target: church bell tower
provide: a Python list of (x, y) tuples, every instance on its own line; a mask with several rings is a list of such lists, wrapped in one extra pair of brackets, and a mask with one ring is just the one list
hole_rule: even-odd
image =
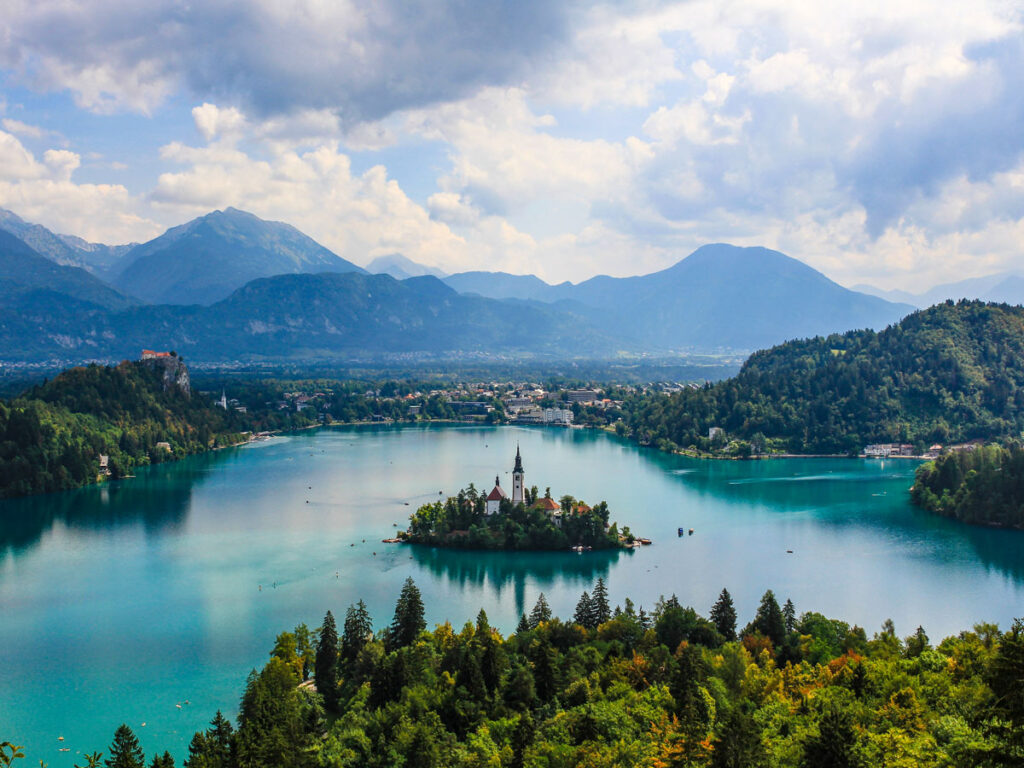
[(512, 475), (512, 501), (513, 505), (524, 503), (524, 473), (518, 444), (514, 467)]

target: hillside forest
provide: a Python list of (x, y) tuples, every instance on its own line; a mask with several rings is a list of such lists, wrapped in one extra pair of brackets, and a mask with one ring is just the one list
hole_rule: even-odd
[[(740, 626), (730, 594), (724, 590), (705, 618), (673, 597), (659, 599), (649, 612), (628, 600), (612, 609), (603, 580), (581, 596), (572, 619), (555, 618), (543, 595), (508, 637), (493, 629), (483, 611), (460, 628), (447, 622), (427, 631), (419, 588), (407, 578), (389, 625), (376, 630), (362, 600), (348, 607), (340, 628), (330, 610), (316, 632), (303, 625), (279, 635), (265, 667), (248, 675), (235, 727), (218, 712), (207, 730), (194, 734), (184, 764), (186, 768), (443, 768), (570, 768), (701, 766), (711, 768), (911, 768), (1020, 766), (1024, 761), (1024, 625), (1018, 619), (1008, 631), (983, 623), (934, 645), (922, 627), (902, 639), (888, 620), (871, 638), (862, 628), (812, 612), (798, 613), (790, 600), (781, 605), (769, 589), (748, 625)], [(106, 753), (106, 767), (146, 768), (145, 756), (129, 726), (121, 725)], [(155, 754), (149, 768), (172, 768), (172, 756)], [(101, 765), (102, 751), (87, 755), (84, 767)]]

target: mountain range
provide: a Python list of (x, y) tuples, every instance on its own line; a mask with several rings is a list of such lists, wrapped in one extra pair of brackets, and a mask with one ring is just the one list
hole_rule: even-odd
[(885, 290), (866, 284), (855, 285), (852, 289), (891, 301), (907, 303), (920, 308), (925, 308), (948, 300), (957, 301), (964, 299), (1019, 305), (1024, 304), (1024, 275), (1010, 272), (1005, 272), (938, 285), (926, 291), (918, 294), (897, 290)]
[[(443, 277), (369, 274), (290, 226), (229, 208), (177, 226), (147, 243), (121, 248), (91, 244), (7, 217), (0, 221), (0, 261), (5, 277), (0, 284), (0, 360), (134, 357), (140, 348), (172, 348), (197, 361), (296, 359), (417, 355), (511, 357), (533, 355), (609, 359), (622, 354), (636, 355), (749, 351), (791, 339), (867, 327), (882, 328), (912, 311), (913, 307), (846, 289), (799, 261), (774, 250), (718, 244), (704, 246), (665, 271), (624, 278), (601, 276), (576, 284), (550, 285), (531, 275), (473, 272)], [(402, 275), (428, 270), (398, 254), (377, 259), (370, 267)], [(113, 275), (108, 284), (99, 278), (100, 273)]]

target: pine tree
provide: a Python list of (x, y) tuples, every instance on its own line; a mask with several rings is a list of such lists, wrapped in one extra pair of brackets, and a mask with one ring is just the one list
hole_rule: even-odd
[(593, 602), (588, 592), (584, 591), (577, 604), (574, 615), (574, 622), (585, 628), (590, 629), (594, 627), (594, 616), (595, 614)]
[(314, 678), (317, 690), (323, 697), (325, 705), (332, 710), (336, 705), (338, 700), (338, 638), (335, 620), (332, 614), (329, 610), (325, 616), (320, 633), (314, 665)]
[(645, 631), (649, 629), (653, 626), (653, 622), (649, 614), (647, 614), (645, 610), (642, 605), (637, 616), (638, 622), (643, 630)]
[(229, 720), (218, 710), (205, 733), (195, 733), (189, 748), (189, 755), (185, 762), (185, 768), (228, 768), (230, 762), (231, 744), (233, 733), (233, 729)]
[(397, 602), (394, 617), (387, 635), (387, 646), (389, 651), (411, 645), (426, 627), (423, 602), (419, 591), (411, 577), (407, 577)]
[(635, 606), (632, 600), (628, 597), (626, 597), (624, 603), (623, 615), (629, 618), (636, 618), (637, 615), (635, 610)]
[(552, 612), (543, 593), (540, 593), (536, 604), (531, 612), (529, 619), (529, 629), (536, 629), (541, 623), (549, 621), (552, 617)]
[(105, 761), (105, 767), (110, 768), (145, 768), (144, 755), (137, 738), (133, 732), (126, 724), (122, 724), (115, 732), (114, 739), (109, 750), (109, 756)]
[(163, 755), (155, 755), (150, 765), (150, 768), (174, 768), (174, 761), (169, 752), (165, 751)]
[(783, 607), (783, 614), (786, 634), (791, 634), (796, 630), (796, 614), (795, 607), (791, 599), (788, 599)]
[(365, 604), (361, 599), (355, 606), (350, 605), (346, 613), (341, 644), (341, 660), (346, 668), (355, 662), (359, 653), (373, 634), (372, 622)]
[(818, 722), (818, 734), (813, 734), (805, 741), (802, 768), (859, 768), (863, 763), (858, 748), (858, 735), (851, 715), (848, 710), (838, 708), (833, 705), (823, 711)]
[(608, 592), (603, 577), (599, 577), (593, 591), (592, 600), (596, 625), (602, 624), (610, 620), (611, 614), (608, 597)]
[(752, 626), (756, 631), (769, 638), (775, 648), (780, 648), (785, 638), (785, 630), (784, 617), (773, 592), (770, 588), (763, 596)]
[(732, 598), (727, 589), (723, 588), (719, 597), (709, 613), (709, 617), (719, 633), (728, 641), (736, 640), (736, 622), (737, 616)]
[(760, 768), (768, 763), (759, 729), (752, 716), (746, 713), (740, 705), (726, 711), (720, 719), (711, 760), (711, 768)]
[(529, 631), (530, 627), (528, 619), (525, 613), (523, 613), (517, 626), (516, 630), (516, 634), (520, 634)]

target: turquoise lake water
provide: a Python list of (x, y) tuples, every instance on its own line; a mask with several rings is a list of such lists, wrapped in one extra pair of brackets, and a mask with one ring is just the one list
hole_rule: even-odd
[[(628, 596), (649, 609), (661, 594), (673, 594), (705, 614), (723, 587), (729, 587), (743, 623), (749, 620), (766, 588), (793, 600), (799, 612), (813, 610), (866, 627), (870, 635), (890, 616), (904, 637), (921, 623), (934, 641), (985, 620), (1006, 625), (1024, 612), (1024, 533), (968, 527), (916, 510), (907, 501), (915, 462), (813, 459), (748, 462), (704, 462), (661, 454), (595, 431), (441, 426), (330, 428), (306, 432), (150, 469), (132, 480), (79, 491), (0, 503), (0, 739), (26, 745), (29, 766), (41, 758), (54, 768), (70, 768), (81, 753), (107, 749), (116, 726), (125, 721), (136, 731), (148, 756), (168, 748), (180, 763), (194, 730), (204, 728), (219, 707), (234, 718), (247, 672), (263, 664), (277, 634), (303, 621), (315, 628), (329, 608), (340, 618), (356, 599), (365, 599), (378, 628), (388, 624), (401, 583), (411, 574), (423, 593), (429, 623), (470, 621), (483, 606), (493, 624), (509, 632), (543, 591), (557, 614), (570, 617), (580, 593), (605, 576), (614, 603)], [(594, 502), (608, 500), (613, 519), (655, 542), (634, 552), (513, 554), (432, 550), (380, 543), (420, 504), (473, 482), (488, 490), (496, 473), (508, 487), (517, 442), (522, 448), (527, 483)], [(696, 529), (694, 536), (676, 537), (679, 526)]]

